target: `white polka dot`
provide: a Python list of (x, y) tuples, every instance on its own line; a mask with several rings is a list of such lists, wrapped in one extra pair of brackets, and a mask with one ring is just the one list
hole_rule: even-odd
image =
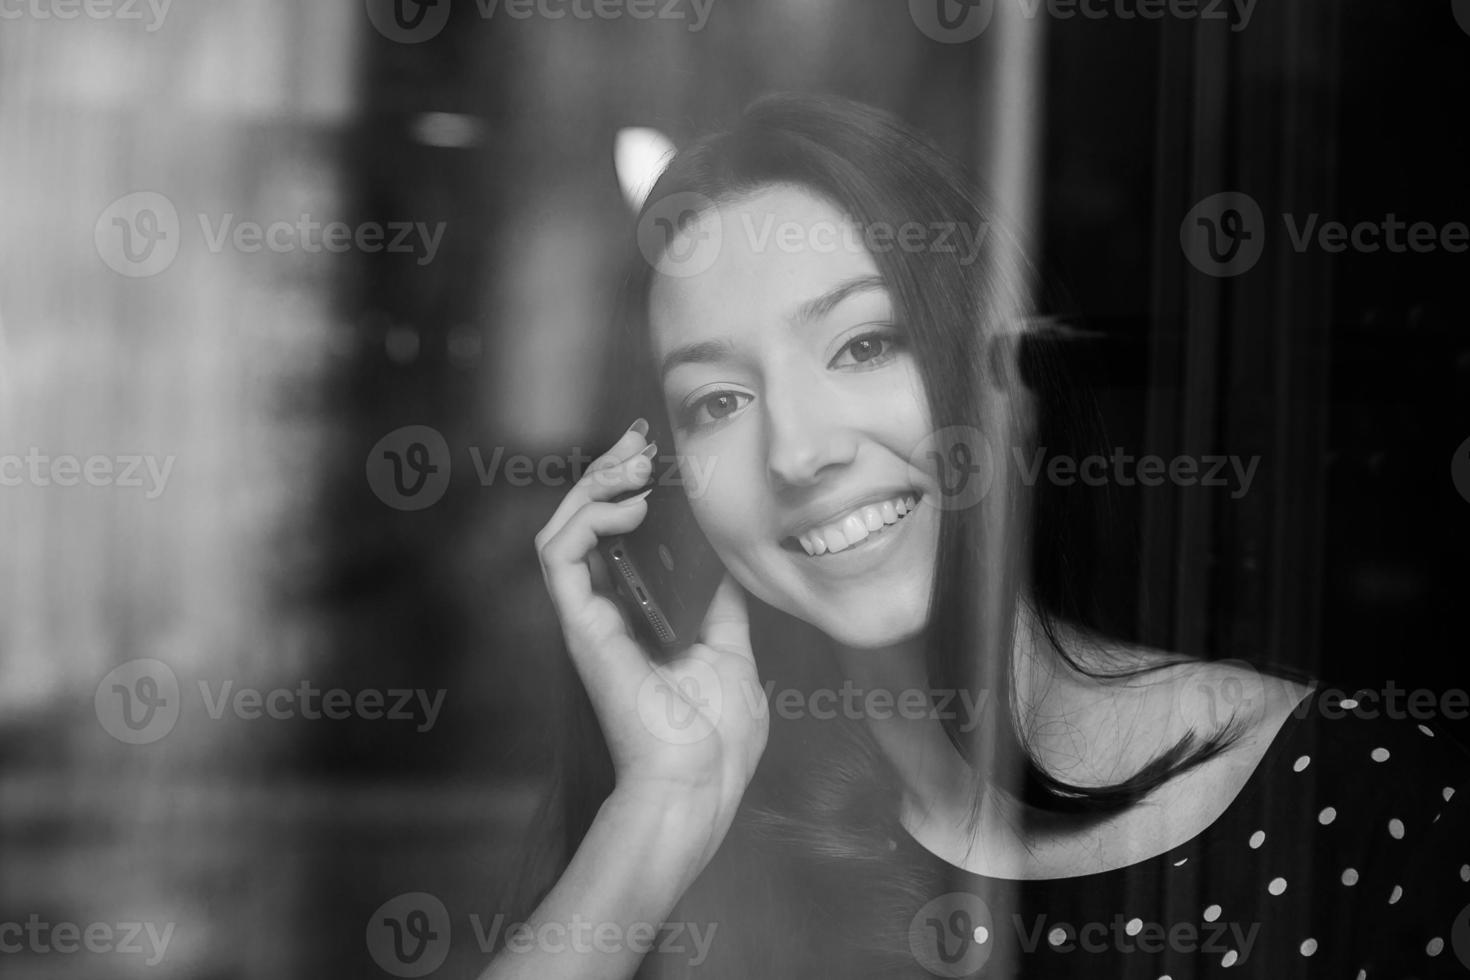
[(985, 944), (988, 940), (988, 930), (983, 926), (978, 926), (974, 929), (973, 936), (974, 941), (978, 944)]
[(1299, 948), (1302, 956), (1309, 957), (1313, 955), (1317, 950), (1318, 946), (1317, 941), (1313, 938), (1308, 938), (1302, 942)]
[(1330, 824), (1335, 820), (1337, 813), (1336, 808), (1329, 806), (1322, 809), (1318, 815), (1318, 822), (1325, 826)]
[(1371, 756), (1373, 761), (1381, 763), (1387, 761), (1390, 757), (1390, 751), (1382, 747), (1377, 747), (1372, 751)]
[(1445, 786), (1442, 792), (1443, 798), (1446, 802), (1450, 801), (1453, 796), (1455, 791), (1453, 787)]
[(1420, 723), (1417, 727), (1422, 733), (1429, 737), (1435, 737), (1434, 732), (1430, 728)]
[(1359, 873), (1353, 868), (1349, 867), (1342, 872), (1341, 879), (1342, 884), (1349, 886), (1355, 885), (1359, 879)]
[(1401, 820), (1397, 818), (1391, 818), (1388, 824), (1389, 834), (1396, 839), (1402, 839), (1404, 836), (1404, 826)]
[(1354, 698), (1344, 698), (1340, 703), (1340, 705), (1343, 709), (1352, 710), (1358, 707), (1359, 702)]
[(1266, 838), (1265, 832), (1261, 830), (1257, 830), (1250, 838), (1248, 843), (1250, 848), (1257, 849), (1262, 846)]
[(1048, 935), (1049, 942), (1054, 946), (1058, 946), (1065, 942), (1067, 937), (1065, 930), (1060, 927), (1055, 927)]
[(1212, 904), (1204, 910), (1203, 917), (1206, 922), (1213, 922), (1220, 917), (1222, 909), (1219, 904)]
[(1238, 954), (1235, 950), (1230, 950), (1222, 957), (1221, 966), (1227, 968), (1234, 965), (1238, 958)]
[(1125, 932), (1130, 936), (1136, 936), (1141, 931), (1143, 924), (1141, 918), (1134, 917), (1127, 922), (1125, 926)]
[(1287, 883), (1285, 879), (1281, 877), (1276, 877), (1268, 885), (1268, 890), (1270, 894), (1278, 896), (1284, 893), (1287, 887)]
[(1173, 867), (1179, 867), (1187, 863), (1188, 859), (1189, 858), (1185, 857), (1174, 863)]
[(1388, 900), (1389, 904), (1396, 904), (1401, 899), (1403, 892), (1402, 886), (1395, 885)]
[(1444, 940), (1440, 937), (1433, 937), (1426, 946), (1426, 953), (1431, 957), (1437, 956), (1443, 951), (1444, 945)]
[(1296, 759), (1293, 765), (1294, 772), (1300, 772), (1306, 769), (1309, 765), (1311, 761), (1310, 756), (1306, 755), (1302, 755)]
[(1464, 864), (1459, 870), (1459, 877), (1464, 882), (1470, 882), (1470, 864)]

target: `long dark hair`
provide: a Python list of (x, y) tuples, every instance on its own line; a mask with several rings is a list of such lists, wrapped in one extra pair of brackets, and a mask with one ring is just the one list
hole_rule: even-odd
[[(963, 169), (925, 139), (880, 110), (832, 97), (777, 95), (753, 102), (730, 131), (700, 139), (677, 154), (651, 190), (641, 217), (676, 195), (719, 204), (776, 184), (798, 185), (830, 201), (860, 228), (948, 227), (959, 241), (984, 240), (977, 262), (962, 249), (877, 249), (873, 255), (921, 372), (935, 430), (977, 434), (990, 461), (991, 487), (976, 504), (943, 510), (935, 582), (925, 635), (931, 690), (969, 693), (972, 703), (992, 706), (971, 731), (957, 712), (941, 718), (947, 735), (977, 774), (975, 806), (988, 792), (1056, 818), (1082, 822), (1107, 816), (1141, 799), (1166, 780), (1217, 755), (1239, 734), (1232, 727), (1200, 737), (1190, 733), (1119, 784), (1075, 786), (1042, 769), (1028, 750), (1010, 673), (1019, 603), (1026, 602), (1046, 638), (1073, 669), (1093, 677), (1131, 676), (1169, 664), (1110, 663), (1081, 655), (1067, 627), (1086, 619), (1065, 558), (1073, 543), (1056, 515), (1033, 511), (1010, 451), (1036, 442), (1036, 399), (1062, 394), (1046, 345), (1028, 344), (1028, 285), (999, 270), (1016, 266), (998, 260), (1015, 243), (995, 221)], [(900, 780), (864, 725), (853, 719), (773, 718), (767, 749), (718, 862), (682, 905), (713, 910), (712, 920), (803, 932), (817, 919), (843, 934), (845, 949), (862, 949), (878, 970), (906, 961), (909, 918), (927, 886), (922, 873), (889, 861), (899, 824)], [(569, 715), (558, 729), (568, 737), (556, 785), (537, 826), (556, 829), (533, 854), (525, 875), (534, 902), (574, 851), (612, 786), (608, 756), (584, 691), (568, 669)], [(752, 599), (752, 640), (762, 678), (784, 689), (810, 690), (840, 684), (829, 642), (819, 631)], [(608, 418), (664, 411), (648, 347), (647, 300), (653, 274), (646, 250), (632, 258), (620, 309), (618, 354)], [(769, 935), (755, 942), (793, 956), (799, 946), (774, 943)], [(767, 876), (779, 871), (788, 883), (782, 901)], [(751, 925), (752, 904), (764, 907), (764, 926)], [(941, 455), (962, 443), (940, 441)], [(743, 969), (757, 963), (747, 947)]]

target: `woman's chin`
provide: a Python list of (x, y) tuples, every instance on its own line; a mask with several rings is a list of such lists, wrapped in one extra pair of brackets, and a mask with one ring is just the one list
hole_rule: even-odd
[(854, 650), (877, 650), (889, 648), (913, 640), (922, 633), (925, 623), (925, 611), (887, 610), (885, 615), (852, 615), (840, 617), (823, 617), (814, 624), (835, 643)]

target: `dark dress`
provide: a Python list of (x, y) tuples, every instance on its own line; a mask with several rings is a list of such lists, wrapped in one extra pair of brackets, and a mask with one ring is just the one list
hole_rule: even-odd
[(1296, 706), (1241, 792), (1211, 826), (1169, 852), (1124, 868), (1072, 878), (1003, 882), (946, 865), (906, 835), (894, 842), (899, 856), (940, 873), (948, 889), (919, 911), (911, 931), (914, 958), (933, 976), (1196, 978), (1470, 978), (1470, 756), (1434, 724), (1374, 709), (1374, 702), (1320, 689)]

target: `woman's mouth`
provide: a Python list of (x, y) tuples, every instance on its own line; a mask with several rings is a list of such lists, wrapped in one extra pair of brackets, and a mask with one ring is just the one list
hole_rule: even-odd
[(912, 491), (886, 500), (860, 506), (833, 520), (786, 539), (782, 543), (783, 547), (794, 549), (798, 547), (814, 558), (839, 553), (858, 546), (873, 536), (882, 534), (913, 511), (921, 494)]

